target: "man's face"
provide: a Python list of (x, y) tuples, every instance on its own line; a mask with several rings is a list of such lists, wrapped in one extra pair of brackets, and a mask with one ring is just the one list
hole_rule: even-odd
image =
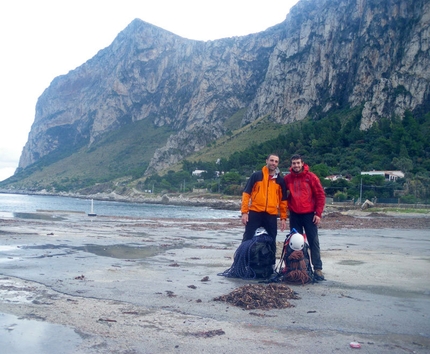
[(268, 159), (266, 161), (267, 166), (270, 172), (271, 171), (275, 171), (277, 169), (279, 162), (279, 157), (278, 157), (274, 155), (270, 155)]
[(298, 160), (292, 160), (291, 163), (292, 170), (297, 173), (301, 172), (303, 168), (304, 163), (303, 162), (301, 159), (296, 159)]

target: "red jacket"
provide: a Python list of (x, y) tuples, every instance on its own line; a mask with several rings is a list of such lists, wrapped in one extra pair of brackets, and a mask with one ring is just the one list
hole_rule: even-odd
[(278, 215), (279, 213), (281, 219), (287, 219), (287, 210), (286, 189), (285, 191), (284, 181), (280, 175), (273, 179), (269, 179), (269, 172), (267, 166), (264, 166), (261, 171), (254, 172), (249, 179), (242, 194), (242, 198), (241, 213), (248, 213), (250, 210), (258, 212), (266, 212), (272, 215)]
[(309, 165), (304, 164), (302, 172), (296, 174), (290, 167), (290, 173), (284, 177), (286, 187), (289, 192), (288, 197), (288, 204), (289, 210), (299, 214), (314, 213), (321, 218), (325, 203), (325, 192), (318, 177), (313, 173), (309, 171)]

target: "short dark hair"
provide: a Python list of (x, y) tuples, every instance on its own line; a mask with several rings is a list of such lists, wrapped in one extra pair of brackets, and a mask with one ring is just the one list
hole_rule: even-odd
[(290, 162), (292, 162), (294, 160), (301, 160), (303, 163), (303, 159), (302, 156), (298, 154), (295, 154), (291, 156)]
[(278, 154), (274, 153), (270, 153), (269, 155), (268, 153), (266, 160), (267, 160), (271, 157), (269, 156), (274, 156), (278, 157), (278, 160), (280, 158)]

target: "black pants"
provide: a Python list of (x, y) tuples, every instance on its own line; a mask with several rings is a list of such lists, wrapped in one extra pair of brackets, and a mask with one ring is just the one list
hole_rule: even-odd
[(261, 212), (249, 211), (249, 215), (248, 222), (245, 227), (245, 233), (244, 231), (242, 242), (253, 238), (256, 230), (260, 227), (264, 227), (268, 234), (268, 235), (272, 237), (273, 241), (273, 246), (276, 251), (277, 222), (277, 215), (272, 215), (265, 212)]
[(303, 234), (303, 230), (307, 237), (311, 252), (311, 261), (314, 269), (322, 269), (322, 263), (320, 255), (320, 248), (318, 234), (318, 228), (313, 221), (314, 213), (298, 214), (290, 210), (289, 213), (290, 227), (291, 231), (293, 228), (299, 233)]

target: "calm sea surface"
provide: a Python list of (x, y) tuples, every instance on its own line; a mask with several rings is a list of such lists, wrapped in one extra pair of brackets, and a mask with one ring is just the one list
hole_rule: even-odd
[[(220, 210), (203, 207), (160, 205), (156, 204), (132, 203), (109, 201), (100, 201), (94, 200), (94, 213), (101, 216), (119, 216), (142, 217), (179, 218), (205, 218), (209, 219), (238, 217), (239, 211)], [(4, 194), (0, 193), (0, 215), (9, 216), (14, 213), (33, 213), (40, 210), (84, 212), (88, 214), (91, 210), (91, 201), (88, 199), (83, 199), (67, 197), (31, 195), (9, 194)]]

